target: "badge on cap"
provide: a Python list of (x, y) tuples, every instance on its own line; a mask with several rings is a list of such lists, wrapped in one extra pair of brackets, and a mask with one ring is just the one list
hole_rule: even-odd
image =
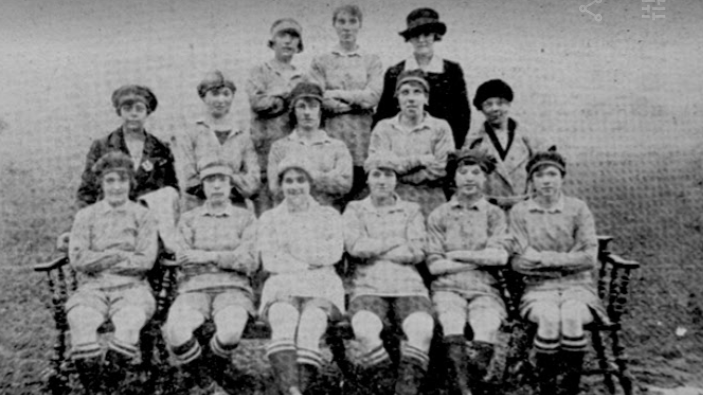
[(152, 162), (147, 159), (142, 162), (141, 166), (146, 172), (150, 172), (152, 171), (154, 167)]

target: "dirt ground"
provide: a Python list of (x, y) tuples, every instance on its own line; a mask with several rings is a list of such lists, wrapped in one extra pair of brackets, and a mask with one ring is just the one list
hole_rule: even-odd
[[(462, 64), (471, 96), (480, 82), (499, 77), (511, 84), (517, 94), (511, 112), (523, 127), (557, 144), (569, 160), (567, 191), (586, 200), (595, 214), (599, 233), (616, 236), (615, 251), (643, 263), (633, 280), (630, 307), (624, 323), (625, 339), (637, 385), (667, 388), (682, 386), (703, 387), (703, 298), (702, 243), (703, 174), (702, 169), (703, 82), (699, 72), (703, 59), (703, 0), (662, 1), (664, 19), (647, 19), (644, 0), (606, 1), (592, 4), (588, 10), (601, 15), (600, 21), (578, 9), (587, 0), (445, 1), (394, 0), (381, 2), (357, 0), (365, 13), (360, 42), (367, 51), (379, 53), (386, 67), (410, 55), (410, 48), (396, 33), (404, 28), (406, 14), (417, 6), (432, 5), (448, 25), (448, 33), (437, 47), (437, 53)], [(294, 62), (306, 68), (313, 56), (336, 44), (330, 16), (338, 1), (227, 0), (179, 1), (12, 1), (4, 2), (0, 19), (0, 53), (5, 54), (0, 67), (0, 211), (0, 394), (42, 393), (40, 372), (48, 366), (53, 332), (43, 276), (31, 272), (31, 265), (54, 257), (54, 237), (71, 226), (74, 196), (89, 143), (120, 125), (109, 102), (112, 91), (123, 83), (143, 83), (155, 89), (160, 107), (149, 119), (148, 130), (173, 143), (203, 108), (194, 89), (204, 72), (217, 68), (231, 74), (238, 87), (234, 110), (242, 116), (248, 116), (244, 86), (248, 69), (272, 56), (266, 45), (269, 25), (278, 17), (293, 16), (302, 22), (306, 49)], [(260, 344), (251, 344), (244, 355), (253, 355), (249, 367), (259, 374), (268, 375)], [(475, 113), (473, 127), (483, 119)]]

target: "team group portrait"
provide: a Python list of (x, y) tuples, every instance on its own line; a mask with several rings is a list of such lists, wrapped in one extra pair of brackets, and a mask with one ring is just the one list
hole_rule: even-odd
[(3, 238), (3, 333), (0, 337), (1, 394), (71, 394), (452, 395), (703, 394), (703, 278), (698, 264), (703, 258), (703, 164), (700, 147), (703, 81), (693, 75), (703, 57), (703, 38), (694, 23), (703, 12), (701, 5), (641, 0), (613, 4), (545, 1), (506, 3), (392, 1), (230, 2), (209, 0), (201, 4), (154, 2), (13, 5), (10, 20), (33, 20), (34, 30), (20, 35), (21, 22), (8, 20), (9, 44), (21, 47), (7, 69), (25, 70), (10, 83), (1, 117)]

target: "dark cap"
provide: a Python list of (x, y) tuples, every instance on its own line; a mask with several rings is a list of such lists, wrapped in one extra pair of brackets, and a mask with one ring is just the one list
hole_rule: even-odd
[(463, 149), (457, 152), (456, 167), (457, 169), (464, 165), (478, 165), (487, 175), (492, 173), (495, 169), (498, 161), (494, 157), (483, 150), (475, 148), (473, 149)]
[(509, 102), (513, 102), (513, 92), (509, 85), (500, 79), (494, 79), (485, 82), (478, 87), (473, 102), (474, 105), (478, 110), (482, 109), (483, 102), (490, 98), (503, 98)]
[(236, 87), (233, 81), (225, 77), (223, 73), (219, 70), (215, 70), (206, 74), (202, 81), (198, 84), (197, 91), (200, 98), (204, 98), (207, 92), (211, 90), (219, 89), (224, 88), (230, 88), (233, 93), (236, 91)]
[(532, 178), (533, 173), (543, 166), (547, 165), (557, 167), (561, 173), (562, 177), (566, 175), (566, 162), (563, 156), (554, 150), (536, 152), (529, 160), (526, 166), (526, 168), (528, 175), (528, 179)]
[(113, 92), (112, 97), (112, 103), (114, 108), (119, 112), (120, 107), (124, 104), (129, 102), (140, 101), (146, 105), (148, 114), (152, 112), (157, 108), (158, 102), (153, 92), (147, 87), (139, 85), (124, 85)]

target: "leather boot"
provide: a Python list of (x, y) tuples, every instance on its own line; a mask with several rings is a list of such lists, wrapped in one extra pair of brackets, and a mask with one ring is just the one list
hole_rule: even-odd
[(556, 353), (537, 352), (535, 357), (536, 359), (537, 394), (544, 395), (556, 395), (556, 382), (558, 371), (557, 361), (558, 359)]
[(111, 349), (108, 349), (106, 356), (106, 372), (105, 377), (114, 393), (119, 394), (135, 394), (141, 392), (143, 384), (140, 375), (140, 369), (141, 365), (133, 358)]
[(299, 388), (301, 393), (305, 394), (309, 393), (313, 393), (314, 387), (317, 381), (319, 375), (319, 371), (318, 367), (310, 364), (304, 363), (298, 363), (299, 375)]
[(79, 375), (80, 380), (87, 394), (92, 394), (101, 395), (106, 393), (104, 376), (104, 368), (101, 357), (94, 357), (90, 358), (84, 358), (73, 360)]
[(454, 387), (458, 394), (464, 395), (468, 395), (472, 394), (470, 386), (470, 381), (468, 365), (468, 357), (465, 349), (466, 341), (464, 335), (453, 335), (445, 337), (445, 344), (451, 372), (450, 377), (455, 377)]
[(390, 359), (386, 359), (386, 360), (377, 364), (360, 370), (360, 373), (357, 381), (364, 390), (359, 394), (390, 395), (394, 393), (396, 381), (396, 370), (393, 363)]
[(469, 373), (471, 377), (471, 388), (474, 395), (478, 395), (486, 393), (487, 389), (486, 377), (494, 352), (494, 345), (490, 343), (474, 341), (467, 344), (468, 366)]
[(583, 351), (570, 351), (561, 351), (560, 359), (564, 368), (564, 372), (562, 384), (561, 383), (559, 395), (578, 395), (580, 392), (580, 384), (585, 352)]
[(281, 395), (287, 395), (296, 393), (300, 393), (300, 387), (298, 374), (297, 357), (297, 353), (295, 349), (284, 349), (269, 353), (268, 357), (272, 368), (275, 381)]
[(395, 390), (396, 395), (415, 395), (419, 393), (420, 385), (423, 383), (426, 372), (424, 367), (417, 361), (407, 358), (402, 358), (399, 367)]

